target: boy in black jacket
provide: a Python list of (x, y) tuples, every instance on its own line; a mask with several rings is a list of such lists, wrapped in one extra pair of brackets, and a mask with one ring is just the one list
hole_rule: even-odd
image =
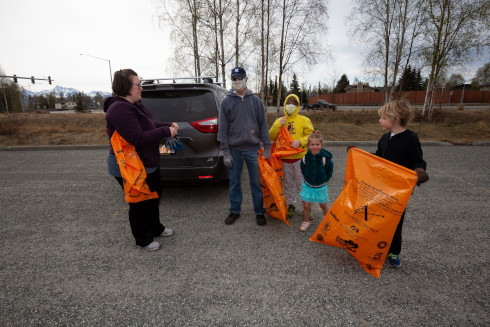
[[(417, 186), (424, 182), (428, 181), (429, 177), (426, 171), (426, 163), (423, 159), (423, 154), (417, 134), (407, 129), (406, 127), (408, 123), (413, 117), (413, 113), (408, 103), (403, 100), (395, 100), (385, 105), (379, 109), (378, 113), (380, 117), (379, 121), (384, 130), (390, 131), (382, 135), (381, 139), (379, 140), (376, 155), (383, 158), (415, 171), (418, 175)], [(401, 263), (398, 257), (401, 251), (402, 233), (402, 228), (405, 212), (404, 212), (401, 217), (392, 241), (388, 256), (389, 264), (393, 267), (400, 267)]]

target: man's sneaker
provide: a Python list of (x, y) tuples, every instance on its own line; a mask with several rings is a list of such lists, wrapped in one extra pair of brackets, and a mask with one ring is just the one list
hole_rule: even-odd
[(289, 205), (288, 208), (288, 218), (290, 218), (294, 216), (295, 212), (295, 206), (293, 205)]
[(300, 230), (304, 232), (310, 227), (311, 223), (312, 222), (303, 221), (300, 226)]
[(240, 214), (237, 214), (230, 212), (229, 216), (225, 219), (225, 224), (229, 225), (234, 223), (236, 219), (238, 219), (240, 216)]
[(259, 225), (265, 225), (266, 223), (266, 219), (264, 215), (263, 214), (261, 215), (256, 215), (257, 223)]
[(392, 254), (393, 253), (389, 253), (388, 256), (389, 263), (391, 267), (397, 268), (401, 267), (401, 264), (398, 255)]
[(161, 244), (159, 242), (153, 241), (153, 242), (149, 244), (146, 246), (141, 246), (139, 247), (146, 249), (144, 250), (152, 251), (156, 251), (160, 249), (161, 248)]
[(170, 236), (174, 234), (174, 231), (172, 229), (165, 227), (163, 233), (162, 231), (161, 236), (166, 237)]

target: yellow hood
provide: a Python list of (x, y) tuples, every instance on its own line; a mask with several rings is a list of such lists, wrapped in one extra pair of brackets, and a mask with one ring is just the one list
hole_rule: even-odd
[[(300, 101), (297, 95), (293, 94), (289, 94), (291, 95), (287, 96), (284, 102), (284, 113), (286, 117), (292, 117), (298, 114), (298, 113), (300, 109)], [(286, 111), (286, 105), (287, 101), (290, 97), (294, 97), (296, 100), (298, 104), (297, 106), (296, 104), (296, 108), (293, 114), (289, 115), (288, 114)]]

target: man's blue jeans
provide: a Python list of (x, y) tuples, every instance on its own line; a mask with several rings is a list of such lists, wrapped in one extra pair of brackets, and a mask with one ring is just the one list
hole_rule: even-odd
[(228, 173), (230, 181), (229, 193), (230, 203), (230, 211), (236, 214), (240, 214), (241, 210), (242, 197), (241, 180), (241, 176), (244, 162), (246, 163), (249, 174), (251, 192), (254, 206), (255, 215), (261, 215), (265, 214), (262, 191), (260, 181), (258, 163), (258, 149), (247, 151), (240, 151), (230, 148), (230, 153), (233, 160), (232, 167), (228, 169)]

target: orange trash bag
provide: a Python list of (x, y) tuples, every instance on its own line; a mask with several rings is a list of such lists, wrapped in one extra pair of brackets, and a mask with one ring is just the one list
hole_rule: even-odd
[(268, 163), (264, 156), (262, 156), (263, 149), (260, 149), (258, 162), (260, 179), (262, 190), (264, 205), (267, 215), (285, 222), (289, 227), (289, 222), (287, 219), (287, 214), (286, 203), (281, 184), (274, 169)]
[(125, 200), (129, 203), (135, 203), (151, 199), (158, 198), (158, 193), (150, 190), (149, 186), (146, 183), (146, 179), (147, 175), (143, 164), (136, 151), (134, 146), (130, 144), (122, 138), (116, 130), (111, 138), (111, 144), (117, 159), (122, 177), (124, 181), (123, 186), (124, 184)]
[(356, 258), (364, 269), (370, 274), (379, 279), (382, 267), (389, 250), (394, 234), (417, 180), (417, 174), (411, 170), (356, 148), (351, 148), (348, 153), (345, 177), (343, 190), (321, 222), (317, 229), (310, 239), (312, 241), (343, 248)]
[(284, 124), (280, 130), (273, 143), (271, 147), (271, 166), (276, 172), (276, 173), (282, 182), (283, 174), (281, 158), (302, 152), (305, 152), (306, 150), (298, 148), (292, 148), (290, 145), (294, 140)]

